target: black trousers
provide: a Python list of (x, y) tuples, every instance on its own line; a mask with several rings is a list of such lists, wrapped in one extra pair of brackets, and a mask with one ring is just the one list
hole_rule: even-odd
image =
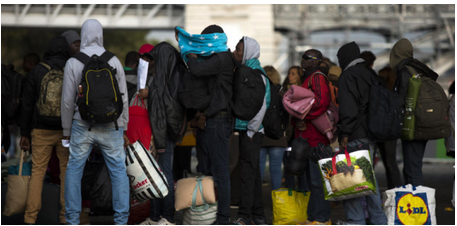
[(422, 161), (424, 156), (426, 145), (428, 141), (426, 140), (415, 140), (411, 141), (402, 141), (403, 153), (404, 164), (403, 171), (405, 182), (405, 184), (411, 184), (414, 186), (424, 185), (423, 184)]
[(381, 156), (386, 172), (386, 176), (388, 189), (390, 189), (403, 185), (401, 181), (400, 172), (397, 162), (396, 156), (397, 146), (397, 140), (393, 140), (395, 141), (378, 142), (376, 143), (379, 148), (379, 149)]
[(255, 133), (251, 141), (247, 135), (247, 131), (240, 131), (239, 136), (239, 160), (241, 183), (240, 191), (241, 195), (240, 204), (238, 214), (238, 218), (242, 218), (249, 221), (251, 218), (258, 219), (265, 219), (262, 195), (262, 181), (260, 172), (259, 159), (264, 134), (260, 133)]

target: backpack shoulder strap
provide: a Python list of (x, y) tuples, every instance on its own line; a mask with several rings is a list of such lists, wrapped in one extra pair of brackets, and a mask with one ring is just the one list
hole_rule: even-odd
[(73, 57), (75, 58), (81, 62), (85, 65), (88, 64), (91, 58), (89, 56), (82, 52), (78, 52), (80, 53), (76, 53)]
[(312, 90), (311, 87), (312, 87), (311, 84), (312, 77), (316, 75), (316, 74), (320, 74), (323, 75), (323, 76), (326, 80), (329, 85), (330, 83), (330, 82), (325, 74), (320, 72), (316, 72), (312, 74), (310, 79), (308, 81), (308, 89), (311, 90)]
[(41, 64), (43, 66), (47, 69), (48, 69), (49, 72), (51, 69), (51, 67), (47, 64), (43, 62), (38, 63)]
[(111, 52), (107, 51), (105, 51), (100, 57), (100, 59), (105, 60), (103, 61), (108, 62), (111, 58), (115, 56), (115, 54)]

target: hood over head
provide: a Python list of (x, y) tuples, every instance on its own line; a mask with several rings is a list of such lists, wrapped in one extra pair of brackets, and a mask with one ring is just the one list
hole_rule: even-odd
[(48, 44), (45, 52), (43, 56), (43, 61), (49, 65), (53, 68), (56, 66), (60, 68), (64, 66), (66, 61), (71, 57), (70, 54), (70, 48), (65, 37), (59, 35), (52, 38)]
[(83, 24), (81, 28), (81, 40), (80, 51), (88, 55), (89, 56), (91, 56), (95, 54), (99, 56), (104, 52), (105, 52), (105, 48), (103, 46), (103, 29), (101, 24), (98, 20), (94, 19), (87, 19)]
[(243, 36), (244, 48), (242, 63), (243, 64), (245, 64), (247, 60), (254, 59), (258, 59), (260, 56), (260, 46), (258, 42), (254, 39), (246, 36)]
[(354, 42), (351, 42), (344, 45), (338, 50), (337, 55), (339, 63), (339, 66), (343, 69), (344, 69), (353, 61), (359, 58), (360, 58), (360, 49), (358, 45)]
[(413, 58), (413, 47), (411, 43), (408, 39), (404, 38), (403, 38), (398, 41), (395, 44), (392, 48), (390, 55), (390, 68), (395, 69), (398, 64), (405, 59), (409, 58)]

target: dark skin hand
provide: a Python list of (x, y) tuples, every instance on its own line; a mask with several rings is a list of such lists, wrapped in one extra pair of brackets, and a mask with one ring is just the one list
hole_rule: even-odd
[(139, 94), (137, 95), (141, 98), (139, 99), (147, 99), (148, 97), (148, 89), (139, 89)]
[(21, 136), (20, 145), (21, 149), (27, 151), (30, 149), (30, 139), (26, 136)]
[(124, 148), (125, 148), (130, 145), (131, 145), (131, 144), (127, 136), (126, 137), (126, 133), (124, 130), (124, 137), (123, 135), (124, 141)]
[(348, 137), (343, 137), (342, 141), (340, 141), (340, 150), (345, 150), (346, 146), (347, 148), (348, 141)]

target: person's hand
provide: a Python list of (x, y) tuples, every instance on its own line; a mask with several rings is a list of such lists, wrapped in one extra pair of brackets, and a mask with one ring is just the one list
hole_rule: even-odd
[(340, 150), (345, 150), (346, 146), (347, 148), (348, 141), (348, 137), (343, 137), (343, 138), (340, 142)]
[(141, 99), (147, 99), (148, 97), (148, 91), (149, 93), (148, 89), (139, 89), (139, 92), (138, 97)]
[(124, 137), (124, 148), (125, 148), (130, 145), (131, 145), (131, 144), (127, 136), (124, 134), (123, 139)]
[(190, 57), (197, 58), (197, 55), (194, 53), (190, 53), (187, 55), (190, 59)]
[(20, 145), (21, 149), (28, 151), (30, 148), (30, 139), (26, 136), (21, 136)]

